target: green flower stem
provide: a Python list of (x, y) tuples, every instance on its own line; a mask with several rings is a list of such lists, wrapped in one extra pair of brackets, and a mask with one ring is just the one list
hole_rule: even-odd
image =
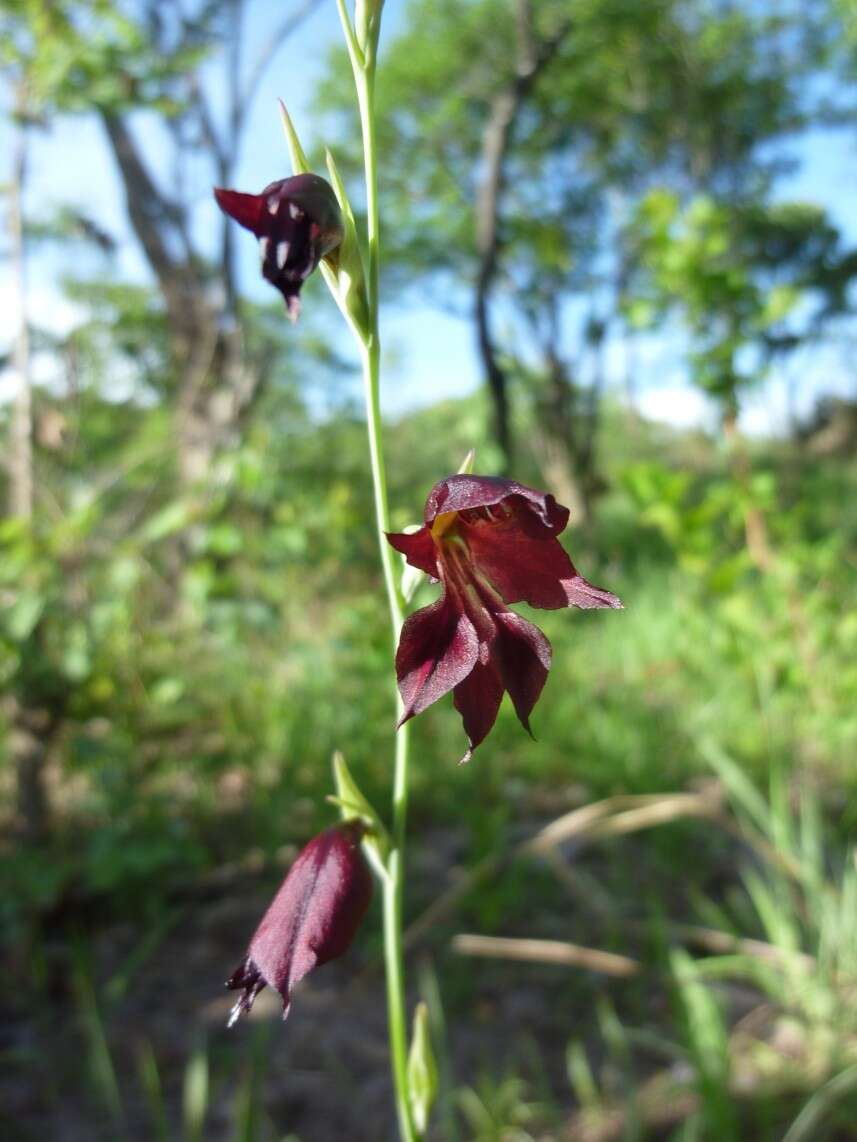
[[(383, 928), (390, 1050), (400, 1131), (403, 1142), (416, 1142), (418, 1136), (412, 1119), (407, 1070), (408, 1051), (402, 932), (402, 921), (408, 785), (409, 722), (397, 731), (396, 739), (392, 807), (393, 813), (392, 843), (383, 884)], [(389, 604), (394, 650), (404, 621), (404, 604), (393, 558), (393, 550), (387, 542), (385, 532), (390, 531), (380, 418), (378, 352), (371, 345), (364, 348), (363, 359), (368, 436), (372, 472), (379, 546)], [(377, 322), (377, 305), (369, 302), (373, 325)], [(397, 718), (403, 710), (397, 696)], [(376, 334), (373, 346), (379, 346)]]
[(377, 332), (377, 311), (370, 300), (370, 319), (374, 327), (369, 344), (361, 346), (369, 451), (374, 495), (376, 528), (378, 533), (379, 547), (391, 621), (394, 650), (404, 618), (404, 602), (395, 560), (395, 552), (386, 539), (386, 534), (390, 529), (388, 500), (383, 445), (379, 390), (379, 367), (380, 347)]
[[(360, 113), (365, 171), (367, 221), (369, 336), (361, 345), (369, 447), (379, 548), (390, 614), (394, 651), (403, 625), (405, 608), (396, 558), (384, 534), (390, 530), (380, 404), (379, 273), (380, 250), (374, 96), (375, 52), (373, 44), (361, 63), (352, 58)], [(403, 1142), (418, 1142), (419, 1136), (414, 1123), (409, 1092), (407, 1061), (408, 1045), (402, 931), (405, 845), (407, 814), (409, 726), (405, 724), (397, 731), (392, 802), (392, 842), (383, 883), (383, 928), (390, 1053), (400, 1134)], [(397, 716), (403, 711), (397, 696)]]

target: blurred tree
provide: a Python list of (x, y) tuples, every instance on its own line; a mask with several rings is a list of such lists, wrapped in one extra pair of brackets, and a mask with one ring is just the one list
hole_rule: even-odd
[(718, 402), (736, 479), (747, 500), (745, 515), (747, 546), (757, 565), (766, 569), (771, 563), (762, 516), (751, 503), (749, 461), (737, 431), (741, 393), (762, 380), (772, 362), (794, 352), (816, 337), (833, 312), (839, 309), (837, 284), (832, 298), (828, 285), (831, 278), (838, 284), (843, 255), (838, 232), (820, 208), (803, 204), (775, 203), (762, 199), (728, 200), (700, 194), (683, 204), (676, 193), (660, 188), (644, 197), (626, 233), (634, 267), (629, 287), (628, 312), (632, 321), (647, 328), (661, 327), (669, 313), (679, 313), (690, 340), (691, 379)]
[[(664, 179), (685, 193), (702, 184), (728, 191), (771, 178), (779, 163), (775, 155), (761, 156), (762, 145), (798, 127), (802, 120), (799, 85), (816, 60), (816, 4), (739, 9), (705, 0), (665, 0), (644, 6), (621, 0), (593, 0), (574, 9), (553, 0), (473, 0), (466, 4), (417, 0), (409, 6), (407, 29), (388, 45), (379, 90), (386, 244), (392, 264), (388, 282), (432, 291), (442, 304), (461, 309), (469, 296), (480, 358), (493, 401), (495, 435), (508, 463), (513, 449), (510, 379), (524, 380), (541, 460), (561, 460), (554, 481), (564, 490), (574, 484), (584, 507), (597, 486), (595, 440), (607, 342), (618, 331), (629, 266), (620, 235), (641, 196)], [(354, 137), (340, 58), (334, 58), (321, 104), (338, 116), (345, 164)]]
[[(204, 207), (211, 210), (210, 183), (231, 181), (249, 111), (266, 70), (282, 45), (320, 1), (304, 0), (289, 9), (270, 33), (255, 60), (245, 60), (244, 29), (251, 0), (202, 0), (194, 6), (166, 6), (156, 0), (139, 0), (119, 6), (99, 0), (68, 0), (47, 6), (34, 0), (3, 0), (0, 10), (8, 56), (27, 69), (44, 112), (96, 112), (100, 117), (124, 187), (129, 221), (159, 288), (166, 323), (176, 418), (178, 467), (185, 488), (199, 487), (218, 448), (231, 439), (265, 379), (243, 354), (238, 320), (233, 231), (218, 214), (215, 246), (200, 241), (194, 215), (201, 199), (189, 172), (198, 172), (203, 158)], [(160, 164), (147, 157), (130, 121), (139, 109), (155, 119), (172, 151)], [(219, 124), (201, 71), (216, 44), (222, 44), (224, 110)]]
[[(126, 91), (95, 100), (125, 189), (129, 220), (157, 282), (164, 302), (171, 367), (175, 379), (179, 469), (185, 489), (197, 487), (208, 474), (215, 452), (231, 439), (266, 379), (244, 353), (238, 320), (234, 231), (226, 218), (218, 217), (218, 247), (214, 252), (197, 245), (193, 206), (199, 203), (188, 173), (203, 159), (211, 172), (205, 179), (225, 186), (231, 182), (250, 108), (264, 73), (281, 46), (319, 2), (308, 0), (289, 9), (267, 38), (258, 57), (248, 63), (245, 59), (244, 28), (250, 0), (205, 0), (194, 7), (165, 8), (158, 0), (142, 0), (135, 13), (135, 33), (145, 50), (135, 49), (135, 72), (128, 75)], [(168, 175), (160, 180), (134, 133), (129, 113), (142, 106), (157, 114), (173, 152), (165, 164)], [(224, 123), (219, 124), (200, 71), (212, 45), (223, 43)]]
[[(63, 100), (72, 63), (88, 49), (68, 22), (68, 4), (48, 6), (31, 0), (6, 0), (0, 7), (0, 55), (13, 97), (12, 117), (16, 135), (8, 193), (9, 257), (12, 264), (15, 336), (13, 362), (17, 380), (10, 425), (7, 469), (9, 521), (3, 535), (21, 551), (32, 542), (34, 503), (33, 443), (33, 395), (31, 381), (31, 345), (27, 306), (27, 233), (24, 212), (29, 134)], [(62, 716), (64, 689), (40, 677), (38, 686), (27, 686), (20, 671), (17, 685), (3, 706), (10, 727), (9, 748), (17, 785), (18, 815), (26, 838), (38, 841), (47, 826), (47, 799), (44, 786), (44, 766)], [(6, 601), (10, 605), (6, 615), (7, 632), (34, 639), (38, 654), (44, 598), (38, 593), (29, 593), (26, 589)], [(12, 587), (4, 573), (0, 578), (7, 591)]]
[(32, 396), (30, 378), (30, 351), (26, 299), (26, 242), (23, 218), (23, 204), (27, 165), (28, 134), (26, 85), (21, 77), (16, 85), (15, 116), (17, 126), (10, 183), (8, 189), (9, 250), (14, 286), (13, 296), (17, 310), (11, 323), (16, 330), (13, 358), (17, 381), (10, 432), (10, 440), (8, 453), (9, 515), (28, 521), (32, 514), (33, 484), (32, 461)]
[[(280, 325), (246, 306), (247, 342), (240, 335), (231, 231), (222, 224), (214, 252), (194, 239), (193, 211), (198, 201), (185, 175), (201, 155), (221, 182), (229, 180), (252, 99), (266, 68), (282, 43), (316, 4), (310, 0), (289, 11), (250, 65), (242, 57), (245, 0), (199, 4), (194, 13), (149, 2), (118, 6), (101, 0), (4, 0), (0, 5), (1, 57), (13, 94), (18, 143), (9, 196), (10, 246), (21, 313), (14, 357), (19, 380), (10, 429), (9, 518), (0, 530), (0, 671), (7, 684), (8, 747), (17, 776), (19, 819), (28, 838), (37, 839), (47, 828), (46, 762), (68, 713), (84, 717), (96, 692), (105, 693), (108, 660), (129, 650), (121, 635), (138, 622), (140, 572), (154, 544), (168, 548), (166, 591), (157, 585), (145, 603), (167, 623), (179, 596), (178, 579), (192, 556), (187, 525), (223, 508), (210, 477), (213, 457), (226, 444), (235, 444), (236, 431), (267, 380), (275, 376)], [(31, 330), (24, 311), (27, 244), (36, 238), (85, 240), (106, 251), (115, 243), (98, 220), (68, 212), (34, 227), (26, 216), (24, 194), (28, 134), (65, 113), (92, 114), (101, 117), (125, 187), (130, 222), (153, 272), (156, 290), (99, 283), (74, 283), (77, 305), (92, 305), (93, 316), (59, 341), (52, 331)], [(158, 118), (174, 149), (170, 191), (162, 191), (129, 123), (135, 109)], [(218, 130), (199, 71), (220, 39), (226, 43), (226, 126)], [(30, 344), (49, 350), (58, 386), (35, 394), (30, 386)], [(162, 464), (168, 425), (174, 426), (176, 466)], [(34, 436), (41, 442), (38, 481), (33, 480)], [(131, 381), (131, 398), (120, 399), (122, 372)], [(109, 610), (116, 625), (104, 625)]]
[(683, 203), (678, 195), (664, 188), (651, 191), (642, 201), (626, 233), (634, 269), (627, 305), (633, 322), (647, 327), (660, 323), (671, 310), (679, 310), (691, 340), (692, 379), (720, 404), (724, 423), (733, 423), (738, 413), (741, 393), (764, 376), (767, 365), (776, 357), (793, 351), (819, 332), (819, 325), (840, 302), (830, 298), (827, 279), (842, 257), (840, 235), (821, 208), (801, 203), (778, 203), (761, 200), (728, 201), (701, 193)]

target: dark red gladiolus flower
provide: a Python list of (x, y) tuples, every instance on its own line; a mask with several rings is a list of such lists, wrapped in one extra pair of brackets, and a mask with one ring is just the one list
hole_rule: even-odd
[(269, 184), (258, 196), (215, 187), (214, 193), (221, 210), (257, 236), (261, 252), (263, 277), (283, 294), (290, 319), (296, 320), (300, 310), (299, 292), (304, 281), (317, 267), (321, 259), (341, 243), (343, 236), (341, 212), (333, 189), (322, 177), (308, 172)]
[(412, 534), (388, 534), (388, 540), (414, 566), (442, 583), (441, 599), (411, 615), (404, 624), (396, 657), (398, 683), (404, 709), (400, 724), (422, 711), (451, 690), (469, 740), (465, 762), (493, 727), (504, 691), (509, 693), (520, 722), (529, 731), (529, 716), (543, 688), (551, 662), (551, 644), (538, 628), (509, 609), (509, 605), (522, 601), (541, 609), (622, 607), (617, 596), (592, 585), (580, 576), (557, 538), (567, 525), (570, 512), (551, 496), (506, 479), (457, 474), (439, 482), (430, 493), (425, 506), (424, 526)]
[(241, 1014), (250, 1010), (258, 993), (268, 984), (282, 996), (284, 1020), (288, 1015), (293, 987), (314, 968), (342, 955), (348, 949), (369, 905), (373, 881), (359, 842), (364, 830), (360, 822), (349, 822), (331, 828), (317, 836), (300, 852), (252, 938), (245, 958), (227, 982), (227, 988), (244, 990), (231, 1011), (228, 1025), (232, 1026)]

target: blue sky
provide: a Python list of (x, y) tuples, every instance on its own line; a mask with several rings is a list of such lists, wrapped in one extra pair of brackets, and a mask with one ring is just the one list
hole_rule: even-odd
[[(277, 99), (283, 97), (306, 144), (312, 141), (312, 92), (340, 33), (335, 0), (324, 0), (274, 61), (265, 78), (252, 109), (236, 182), (241, 189), (254, 190), (291, 172), (278, 118)], [(392, 415), (418, 404), (472, 390), (480, 376), (469, 323), (433, 309), (428, 299), (405, 310), (387, 306), (382, 328), (386, 349), (385, 410)], [(128, 238), (120, 187), (98, 123), (87, 116), (61, 117), (36, 137), (32, 150), (28, 205), (31, 216), (68, 202), (97, 217), (110, 232), (123, 239)], [(798, 169), (781, 182), (780, 196), (803, 199), (825, 205), (850, 242), (857, 242), (857, 132), (817, 130), (794, 145)], [(704, 423), (710, 416), (703, 399), (687, 384), (676, 348), (663, 338), (644, 341), (637, 349), (642, 359), (640, 405), (649, 413), (679, 423)], [(74, 322), (75, 308), (60, 292), (55, 255), (43, 250), (32, 259), (29, 293), (30, 316), (37, 325), (62, 329)], [(854, 379), (836, 353), (811, 358), (802, 385), (804, 405), (820, 390), (854, 394)], [(745, 417), (748, 428), (759, 431), (777, 422), (783, 410), (784, 387), (780, 378), (758, 392), (748, 404)], [(267, 297), (259, 277), (256, 244), (246, 235), (241, 265), (242, 287), (252, 296)], [(123, 240), (112, 269), (129, 280), (146, 279), (145, 263), (132, 241)], [(268, 33), (273, 3), (257, 0), (248, 27), (248, 57)], [(141, 116), (136, 124), (157, 167), (164, 149), (157, 131)], [(214, 223), (215, 211), (205, 179), (192, 189), (200, 199), (201, 226)], [(404, 0), (387, 0), (384, 32), (389, 38), (402, 23)], [(12, 288), (5, 279), (0, 285), (0, 343), (7, 340), (11, 331), (3, 324), (4, 292)], [(0, 155), (6, 163), (11, 150), (9, 126), (0, 125)], [(209, 67), (208, 84), (216, 95), (221, 60), (214, 59)], [(0, 379), (0, 396), (14, 380), (8, 374)], [(617, 376), (622, 370), (619, 353), (614, 354)], [(343, 336), (342, 349), (348, 351), (347, 336)]]

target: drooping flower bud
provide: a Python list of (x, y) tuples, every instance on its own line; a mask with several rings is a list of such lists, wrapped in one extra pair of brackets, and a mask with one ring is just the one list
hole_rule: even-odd
[(312, 173), (303, 173), (270, 184), (258, 195), (215, 187), (214, 193), (221, 210), (255, 235), (259, 241), (263, 277), (283, 294), (290, 320), (296, 320), (300, 310), (299, 292), (304, 281), (317, 267), (321, 259), (339, 246), (343, 238), (342, 216), (334, 191), (326, 180)]
[(258, 993), (267, 985), (277, 989), (283, 1001), (283, 1019), (288, 1015), (293, 987), (314, 968), (342, 955), (349, 947), (369, 905), (372, 891), (371, 875), (360, 845), (365, 826), (359, 821), (350, 821), (326, 830), (309, 842), (296, 859), (252, 938), (245, 958), (227, 982), (229, 989), (244, 989), (231, 1011), (228, 1025), (232, 1026), (241, 1014), (250, 1010)]

